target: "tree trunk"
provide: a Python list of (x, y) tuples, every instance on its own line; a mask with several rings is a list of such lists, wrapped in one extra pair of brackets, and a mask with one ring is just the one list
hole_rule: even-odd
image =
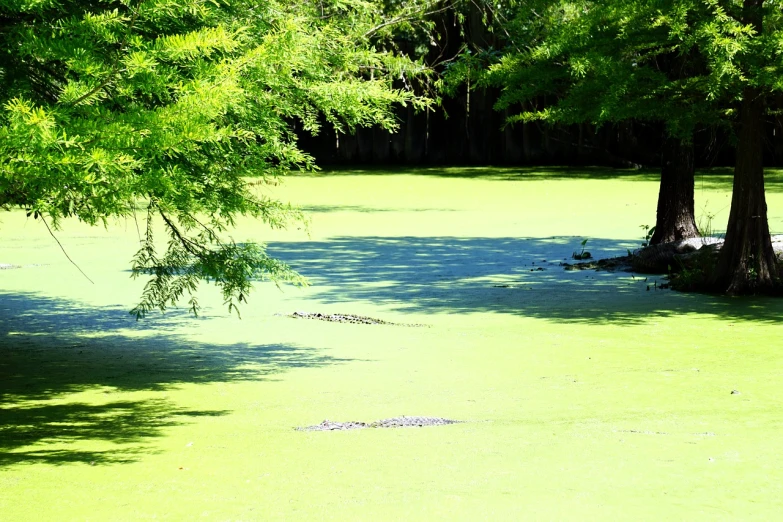
[(776, 258), (771, 242), (767, 216), (764, 182), (763, 157), (763, 133), (764, 99), (756, 89), (746, 87), (740, 111), (739, 131), (731, 209), (724, 244), (721, 249), (713, 281), (715, 289), (733, 295), (772, 292), (779, 286), (779, 275)]
[(649, 244), (659, 244), (699, 237), (699, 232), (695, 222), (694, 213), (694, 151), (693, 144), (684, 142), (678, 138), (665, 137), (662, 149), (662, 156), (661, 179), (659, 192), (655, 230)]

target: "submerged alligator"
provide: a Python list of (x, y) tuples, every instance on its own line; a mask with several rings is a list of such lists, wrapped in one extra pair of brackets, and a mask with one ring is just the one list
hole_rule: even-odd
[(345, 314), (337, 313), (333, 314), (315, 313), (298, 311), (291, 314), (278, 314), (297, 319), (308, 319), (325, 321), (330, 322), (357, 324), (382, 325), (387, 325), (411, 327), (426, 327), (429, 325), (408, 323), (399, 323), (391, 322), (380, 319), (370, 317), (351, 314)]
[(3, 263), (0, 263), (0, 270), (8, 270), (25, 268), (32, 267), (36, 267), (49, 266), (46, 264), (36, 264), (38, 263), (33, 264), (19, 265)]
[(294, 428), (298, 431), (332, 431), (371, 428), (389, 428), (437, 426), (461, 423), (465, 421), (459, 421), (436, 417), (409, 417), (404, 416), (386, 419), (369, 423), (361, 422), (333, 422), (326, 419), (318, 425)]

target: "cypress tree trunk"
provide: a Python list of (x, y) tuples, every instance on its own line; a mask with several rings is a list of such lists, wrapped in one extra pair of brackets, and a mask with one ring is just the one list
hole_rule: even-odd
[(655, 230), (649, 244), (657, 244), (699, 237), (699, 232), (695, 222), (694, 213), (694, 151), (693, 144), (685, 142), (677, 138), (667, 137), (663, 141), (661, 176)]
[(746, 87), (740, 111), (739, 131), (731, 209), (724, 244), (721, 250), (713, 280), (715, 290), (735, 295), (774, 291), (779, 283), (779, 275), (776, 258), (771, 242), (768, 224), (764, 184), (763, 157), (763, 131), (764, 99), (757, 90)]

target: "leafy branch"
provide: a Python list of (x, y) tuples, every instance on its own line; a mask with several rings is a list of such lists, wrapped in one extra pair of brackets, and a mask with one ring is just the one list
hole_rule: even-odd
[[(192, 313), (197, 316), (200, 308), (196, 293), (200, 282), (211, 282), (220, 288), (229, 312), (239, 313), (238, 304), (246, 302), (254, 280), (267, 279), (277, 284), (287, 282), (299, 286), (306, 286), (308, 281), (286, 264), (267, 255), (263, 246), (255, 243), (237, 243), (232, 239), (222, 240), (213, 228), (207, 227), (191, 237), (153, 200), (148, 207), (146, 228), (141, 247), (133, 259), (132, 270), (133, 279), (142, 275), (151, 276), (146, 284), (140, 302), (129, 312), (139, 320), (155, 309), (165, 310), (167, 306), (176, 304), (186, 293), (189, 297), (188, 303)], [(170, 237), (166, 250), (162, 255), (158, 254), (154, 239), (153, 224), (155, 214), (161, 217)], [(192, 220), (193, 216), (184, 216), (179, 222)]]

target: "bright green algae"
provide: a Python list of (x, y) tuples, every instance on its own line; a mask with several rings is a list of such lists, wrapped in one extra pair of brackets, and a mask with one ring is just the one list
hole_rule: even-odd
[[(557, 265), (588, 238), (587, 249), (599, 256), (621, 254), (639, 244), (642, 224), (653, 224), (657, 186), (654, 173), (548, 171), (522, 173), (512, 169), (428, 169), (413, 174), (373, 172), (293, 177), (274, 194), (311, 210), (310, 237), (302, 231), (271, 232), (244, 221), (235, 235), (269, 242), (271, 254), (281, 256), (311, 278), (313, 286), (303, 290), (260, 285), (238, 319), (227, 314), (214, 290), (201, 292), (206, 314), (196, 320), (178, 309), (137, 323), (127, 314), (143, 283), (129, 281), (127, 266), (138, 239), (134, 222), (113, 224), (107, 231), (67, 223), (58, 238), (95, 285), (81, 277), (38, 223), (14, 212), (2, 215), (2, 262), (25, 267), (0, 271), (0, 520), (164, 520), (359, 519), (771, 519), (783, 509), (780, 453), (783, 356), (779, 349), (781, 302), (769, 299), (730, 299), (655, 290), (656, 278), (623, 273), (567, 272)], [(401, 415), (445, 417), (469, 422), (440, 427), (299, 433), (292, 428), (327, 420), (368, 422)], [(697, 178), (697, 215), (714, 215), (713, 229), (725, 228), (731, 180), (720, 172)], [(430, 328), (335, 324), (284, 317), (295, 310), (365, 315), (393, 322), (430, 324)], [(783, 232), (783, 198), (773, 173), (768, 200), (772, 230)]]

